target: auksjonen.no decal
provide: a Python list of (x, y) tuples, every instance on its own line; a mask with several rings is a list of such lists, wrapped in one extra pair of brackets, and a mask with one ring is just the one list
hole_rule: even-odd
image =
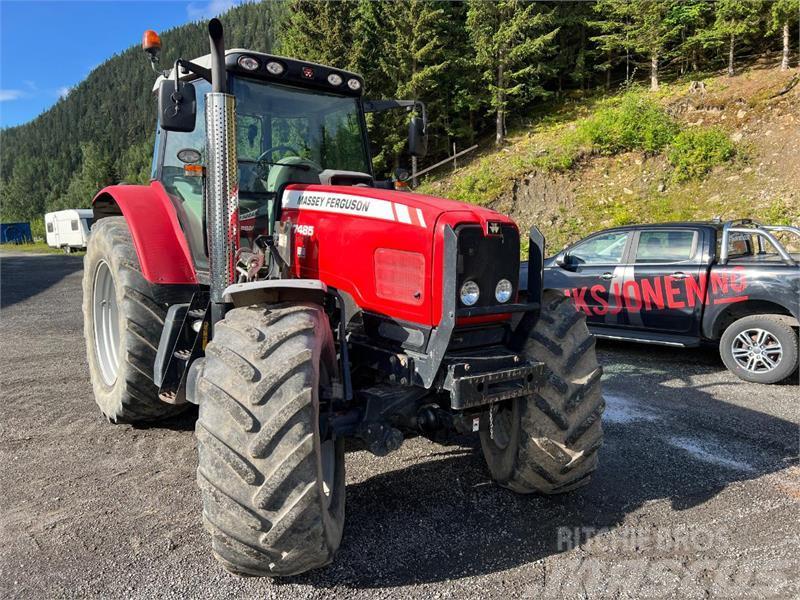
[(724, 304), (745, 301), (750, 297), (743, 294), (747, 286), (744, 267), (735, 267), (729, 271), (721, 272), (712, 271), (710, 277), (705, 273), (701, 273), (697, 278), (690, 276), (681, 279), (668, 275), (626, 281), (621, 284), (613, 283), (608, 290), (601, 284), (563, 290), (566, 296), (571, 296), (577, 308), (589, 315), (615, 315), (625, 309), (631, 312), (671, 309), (682, 309), (700, 304)]

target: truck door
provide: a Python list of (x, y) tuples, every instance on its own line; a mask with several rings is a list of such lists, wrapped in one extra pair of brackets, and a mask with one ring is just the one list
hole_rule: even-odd
[(619, 293), (614, 293), (621, 284), (624, 271), (624, 259), (632, 235), (632, 231), (617, 231), (597, 234), (575, 245), (564, 254), (563, 263), (550, 269), (548, 287), (558, 287), (573, 298), (578, 309), (586, 312), (588, 323), (596, 325), (615, 326), (624, 320), (624, 307), (620, 303)]
[(700, 231), (692, 229), (680, 229), (654, 228), (639, 230), (635, 235), (631, 249), (632, 267), (626, 272), (623, 287), (629, 327), (678, 335), (697, 336), (705, 299), (706, 271), (702, 248)]

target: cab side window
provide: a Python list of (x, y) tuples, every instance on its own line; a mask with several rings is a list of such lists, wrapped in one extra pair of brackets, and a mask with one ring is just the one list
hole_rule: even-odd
[(567, 257), (570, 265), (600, 265), (619, 264), (622, 260), (624, 252), (630, 232), (613, 232), (596, 236), (577, 245), (570, 250)]
[(693, 231), (645, 230), (640, 233), (635, 259), (635, 263), (667, 263), (684, 262), (692, 259), (695, 253), (697, 233)]

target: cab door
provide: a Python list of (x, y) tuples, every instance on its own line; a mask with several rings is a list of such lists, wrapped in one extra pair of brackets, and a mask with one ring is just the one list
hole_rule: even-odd
[(628, 230), (599, 233), (578, 243), (559, 256), (546, 274), (546, 287), (561, 289), (574, 300), (577, 309), (586, 312), (588, 323), (600, 326), (617, 326), (623, 323), (625, 308), (621, 301), (620, 291), (633, 232)]
[(701, 232), (695, 229), (683, 228), (642, 228), (636, 232), (631, 249), (632, 264), (626, 273), (623, 288), (627, 310), (627, 326), (631, 328), (680, 335), (698, 335), (705, 296), (705, 264), (702, 254)]

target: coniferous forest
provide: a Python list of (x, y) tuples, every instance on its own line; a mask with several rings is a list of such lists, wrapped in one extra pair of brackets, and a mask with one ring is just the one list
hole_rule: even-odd
[[(613, 90), (636, 82), (656, 91), (661, 81), (712, 71), (734, 72), (753, 58), (770, 51), (784, 69), (797, 68), (800, 0), (599, 0), (592, 2), (532, 2), (517, 0), (448, 2), (432, 0), (320, 2), (309, 0), (245, 3), (222, 16), (228, 46), (286, 55), (357, 71), (366, 77), (366, 97), (418, 99), (427, 102), (430, 125), (429, 164), (448, 155), (454, 142), (462, 149), (480, 139), (502, 144), (508, 128), (517, 120), (543, 116), (565, 96)], [(131, 48), (103, 63), (53, 107), (29, 123), (0, 132), (0, 179), (3, 220), (34, 219), (52, 209), (87, 206), (100, 187), (120, 181), (145, 183), (149, 178), (156, 105), (151, 90), (155, 76), (134, 39)], [(394, 116), (371, 121), (376, 173), (386, 174), (405, 162), (403, 124)], [(193, 23), (162, 33), (162, 64), (169, 65), (178, 57), (193, 58), (208, 52), (205, 23)]]

